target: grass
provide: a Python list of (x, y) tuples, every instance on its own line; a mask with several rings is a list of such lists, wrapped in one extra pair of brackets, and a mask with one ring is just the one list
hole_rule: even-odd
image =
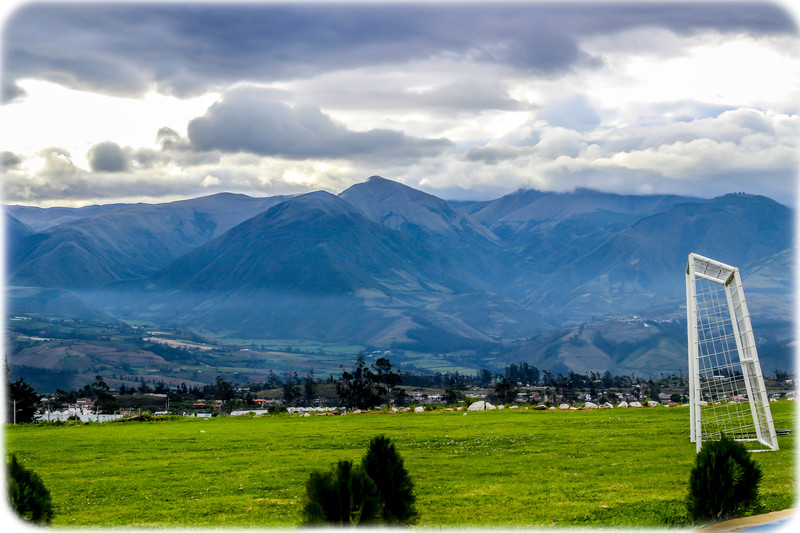
[[(226, 418), (143, 423), (105, 424), (71, 427), (6, 426), (6, 447), (40, 475), (53, 495), (56, 513), (54, 526), (113, 526), (158, 527), (193, 526), (258, 527), (292, 527), (299, 523), (305, 482), (312, 470), (325, 469), (339, 459), (361, 460), (370, 438), (383, 432), (395, 442), (416, 485), (421, 526), (525, 526), (532, 527), (573, 526), (664, 527), (669, 524), (688, 525), (684, 502), (696, 448), (688, 440), (688, 408), (661, 408), (596, 411), (554, 411), (508, 410), (471, 413), (438, 411), (419, 414), (371, 414), (317, 417)], [(754, 455), (764, 472), (759, 513), (793, 507), (795, 488), (794, 438), (793, 434), (779, 437), (781, 451)], [(793, 402), (771, 404), (777, 428), (794, 427), (795, 414)]]

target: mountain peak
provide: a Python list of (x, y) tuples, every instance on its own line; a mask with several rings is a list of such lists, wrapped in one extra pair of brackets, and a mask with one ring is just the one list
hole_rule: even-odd
[(420, 230), (429, 235), (437, 235), (455, 237), (466, 232), (481, 241), (497, 242), (497, 237), (488, 230), (456, 210), (444, 200), (404, 184), (377, 176), (372, 176), (365, 182), (354, 185), (342, 192), (339, 196), (368, 215), (372, 219), (392, 229), (396, 229), (417, 237), (421, 237)]
[(261, 216), (268, 217), (288, 217), (293, 218), (302, 214), (309, 216), (318, 217), (322, 215), (334, 215), (354, 212), (358, 210), (355, 207), (337, 196), (325, 191), (316, 191), (292, 197), (268, 210)]

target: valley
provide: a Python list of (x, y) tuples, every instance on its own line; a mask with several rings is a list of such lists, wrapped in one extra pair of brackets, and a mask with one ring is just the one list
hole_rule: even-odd
[(163, 204), (133, 204), (51, 209), (6, 205), (8, 276), (6, 289), (8, 362), (13, 375), (38, 382), (49, 391), (59, 382), (80, 386), (98, 374), (124, 384), (125, 378), (208, 384), (217, 374), (238, 383), (261, 379), (268, 372), (337, 374), (361, 353), (391, 353), (394, 364), (414, 372), (501, 370), (504, 366), (523, 361), (554, 372), (602, 372), (646, 376), (685, 371), (684, 265), (689, 252), (697, 252), (741, 268), (765, 373), (791, 367), (794, 251), (791, 209), (765, 197), (736, 193), (708, 199), (670, 195), (625, 196), (584, 189), (563, 193), (522, 190), (488, 202), (450, 202), (376, 175), (337, 195), (322, 191), (300, 195), (257, 198), (227, 193)]

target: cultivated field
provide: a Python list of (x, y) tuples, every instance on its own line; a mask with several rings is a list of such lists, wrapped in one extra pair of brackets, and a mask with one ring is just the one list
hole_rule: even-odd
[[(52, 494), (56, 510), (55, 526), (159, 526), (292, 527), (299, 523), (305, 481), (312, 470), (326, 468), (339, 459), (361, 460), (370, 438), (383, 432), (395, 442), (416, 485), (421, 526), (619, 526), (665, 527), (670, 524), (689, 525), (684, 504), (688, 477), (696, 454), (688, 438), (688, 408), (665, 408), (583, 411), (510, 410), (479, 412), (441, 412), (304, 417), (291, 416), (99, 424), (77, 427), (6, 427), (6, 450), (15, 452), (25, 465), (39, 473)], [(781, 451), (753, 455), (764, 472), (760, 510), (765, 512), (793, 507), (796, 488), (794, 435), (779, 437)], [(794, 429), (795, 411), (793, 402), (771, 403), (777, 428)]]

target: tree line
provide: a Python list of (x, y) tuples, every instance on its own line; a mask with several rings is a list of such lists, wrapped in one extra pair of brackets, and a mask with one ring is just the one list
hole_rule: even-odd
[[(103, 376), (97, 375), (93, 381), (75, 390), (58, 389), (49, 401), (50, 406), (75, 403), (82, 398), (93, 399), (98, 413), (118, 413), (123, 405), (129, 409), (135, 396), (140, 398), (139, 406), (147, 406), (146, 401), (163, 403), (162, 411), (168, 404), (174, 409), (192, 410), (202, 403), (200, 408), (217, 409), (220, 401), (222, 411), (254, 409), (263, 407), (257, 396), (269, 393), (273, 411), (295, 406), (333, 405), (348, 409), (368, 409), (383, 405), (406, 406), (412, 401), (407, 391), (414, 388), (442, 389), (442, 400), (450, 405), (464, 400), (470, 392), (479, 389), (488, 393), (490, 399), (500, 403), (513, 403), (519, 392), (536, 388), (543, 402), (555, 403), (556, 399), (570, 403), (578, 399), (580, 394), (587, 394), (595, 401), (618, 401), (620, 393), (624, 392), (638, 399), (657, 398), (664, 386), (672, 390), (671, 401), (682, 401), (683, 395), (673, 391), (688, 388), (688, 377), (682, 374), (658, 379), (611, 375), (611, 371), (580, 373), (576, 372), (556, 373), (523, 362), (508, 365), (499, 373), (482, 368), (473, 374), (453, 372), (427, 374), (397, 370), (387, 358), (380, 357), (369, 365), (363, 355), (359, 355), (352, 370), (342, 367), (341, 376), (318, 379), (310, 369), (303, 377), (295, 371), (280, 377), (271, 369), (263, 382), (236, 384), (217, 376), (215, 382), (201, 386), (183, 383), (173, 386), (161, 381), (151, 385), (143, 381), (136, 386), (121, 384), (116, 392), (111, 389)], [(30, 422), (41, 404), (43, 398), (21, 378), (12, 383), (7, 369), (7, 421)], [(791, 379), (792, 373), (775, 369), (776, 380)], [(145, 400), (140, 397), (151, 393), (164, 396), (158, 399)]]

